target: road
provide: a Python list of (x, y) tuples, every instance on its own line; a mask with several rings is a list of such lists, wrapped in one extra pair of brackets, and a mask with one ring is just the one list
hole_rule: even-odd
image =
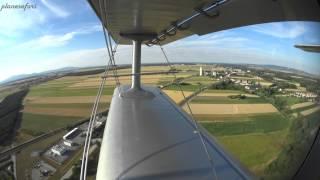
[(6, 156), (11, 155), (21, 150), (30, 145), (40, 141), (47, 138), (60, 132), (67, 129), (67, 127), (63, 127), (65, 128), (60, 128), (49, 132), (34, 138), (25, 142), (8, 149), (1, 152), (0, 154), (0, 158), (2, 158)]

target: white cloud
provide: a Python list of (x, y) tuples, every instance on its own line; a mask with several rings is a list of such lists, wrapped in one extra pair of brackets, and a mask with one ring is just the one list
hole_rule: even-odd
[(302, 22), (296, 23), (298, 22), (287, 22), (283, 23), (270, 23), (258, 25), (251, 26), (250, 29), (254, 30), (253, 31), (261, 33), (266, 35), (273, 36), (279, 38), (296, 38), (298, 37), (306, 32), (306, 28), (305, 28), (303, 23)]
[(46, 0), (41, 0), (42, 4), (46, 6), (50, 11), (54, 13), (54, 15), (55, 15), (62, 18), (68, 17), (70, 14), (70, 13), (58, 6), (53, 3)]
[(168, 46), (173, 47), (179, 47), (194, 46), (195, 48), (204, 46), (207, 47), (207, 46), (214, 47), (228, 46), (229, 47), (243, 47), (245, 43), (251, 42), (250, 41), (250, 40), (244, 37), (242, 37), (236, 36), (230, 33), (220, 32), (219, 33), (215, 33), (201, 36), (196, 36), (198, 35), (191, 36), (183, 40), (170, 43)]
[(79, 29), (68, 33), (55, 35), (46, 35), (33, 39), (18, 46), (18, 48), (29, 48), (40, 49), (50, 47), (59, 47), (67, 44), (68, 43), (77, 35), (89, 34), (101, 30), (101, 26), (99, 25), (96, 25), (88, 27)]

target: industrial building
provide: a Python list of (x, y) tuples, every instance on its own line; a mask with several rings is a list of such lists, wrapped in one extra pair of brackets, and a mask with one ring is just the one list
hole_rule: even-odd
[(64, 140), (63, 144), (69, 147), (71, 147), (75, 145), (75, 143), (73, 141), (69, 140)]
[(75, 128), (73, 129), (63, 136), (63, 140), (69, 140), (73, 138), (78, 135), (81, 131), (77, 128)]
[(60, 145), (55, 145), (51, 148), (51, 152), (55, 154), (60, 156), (64, 154), (66, 152), (66, 148)]

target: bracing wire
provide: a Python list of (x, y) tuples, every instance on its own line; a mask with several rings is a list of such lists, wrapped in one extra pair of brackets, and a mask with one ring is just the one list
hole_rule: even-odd
[[(107, 77), (107, 75), (111, 68), (115, 77), (117, 77), (117, 70), (115, 64), (114, 56), (116, 52), (118, 46), (115, 42), (115, 46), (113, 49), (112, 46), (110, 34), (107, 39), (106, 30), (104, 27), (104, 20), (102, 20), (102, 26), (104, 34), (107, 49), (109, 57), (109, 61), (105, 69), (99, 89), (96, 97), (94, 103), (89, 122), (88, 127), (87, 133), (84, 145), (84, 149), (82, 159), (80, 176), (80, 180), (84, 180), (86, 179), (87, 169), (88, 159), (91, 140), (93, 128), (95, 123), (97, 111), (103, 90)], [(115, 79), (117, 86), (120, 86), (120, 82), (119, 79)], [(101, 11), (99, 12), (102, 12), (101, 4), (101, 0), (99, 0), (100, 9)]]
[[(211, 166), (212, 171), (215, 178), (215, 180), (219, 179), (217, 177), (216, 171), (215, 169), (213, 160), (209, 153), (207, 146), (200, 131), (199, 126), (197, 122), (194, 117), (192, 110), (189, 103), (186, 99), (186, 97), (184, 92), (182, 88), (180, 83), (175, 81), (177, 80), (177, 78), (176, 74), (172, 74), (174, 75), (174, 79), (173, 84), (177, 84), (181, 93), (183, 97), (186, 102), (186, 103), (188, 110), (189, 111), (194, 125), (200, 140), (203, 148), (205, 152), (209, 162)], [(170, 70), (174, 69), (173, 68), (173, 67), (169, 60), (167, 55), (162, 46), (159, 42), (158, 44), (159, 46), (168, 66), (169, 66)]]
[[(111, 40), (112, 38), (109, 32), (106, 32), (106, 30), (104, 27), (104, 34), (106, 45), (108, 48), (109, 46), (108, 51), (109, 57), (112, 57), (112, 60), (111, 58), (113, 65), (113, 74), (117, 76), (118, 72), (117, 74), (117, 69), (116, 64), (114, 59), (114, 55), (115, 51), (113, 51), (112, 44)], [(117, 77), (115, 78), (117, 87), (120, 87), (120, 82), (119, 77)], [(107, 16), (106, 12), (105, 15), (101, 16), (104, 18), (102, 18), (103, 22), (108, 23), (106, 22)], [(104, 7), (105, 13), (107, 10), (107, 2), (104, 1)], [(118, 44), (115, 41), (115, 48), (116, 48)], [(101, 3), (100, 5), (100, 0), (99, 1), (100, 8), (102, 11)], [(119, 88), (118, 89), (119, 91)]]
[[(106, 78), (105, 78), (101, 81), (97, 95), (95, 99), (89, 122), (88, 127), (87, 133), (85, 141), (81, 167), (80, 178), (81, 180), (85, 180), (86, 178), (86, 170), (87, 166), (88, 154), (90, 146), (92, 131), (94, 124), (98, 107), (103, 89), (105, 84)], [(108, 64), (105, 68), (104, 75), (105, 75), (104, 78), (108, 73), (109, 69), (110, 69), (111, 62), (110, 60)]]

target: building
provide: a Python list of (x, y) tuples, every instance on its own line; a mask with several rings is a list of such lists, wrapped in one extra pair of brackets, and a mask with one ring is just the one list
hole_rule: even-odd
[(64, 154), (66, 152), (66, 148), (60, 145), (56, 145), (51, 148), (51, 152), (55, 154), (60, 156)]
[(215, 77), (217, 76), (217, 73), (214, 71), (212, 71), (212, 76)]
[(67, 133), (67, 134), (63, 136), (63, 140), (69, 140), (73, 138), (78, 135), (81, 131), (77, 128), (75, 128), (73, 129)]
[(203, 69), (201, 65), (199, 71), (199, 76), (203, 76)]
[(65, 145), (69, 147), (71, 147), (75, 145), (75, 143), (73, 141), (69, 140), (64, 140), (63, 144), (64, 142), (64, 146)]

